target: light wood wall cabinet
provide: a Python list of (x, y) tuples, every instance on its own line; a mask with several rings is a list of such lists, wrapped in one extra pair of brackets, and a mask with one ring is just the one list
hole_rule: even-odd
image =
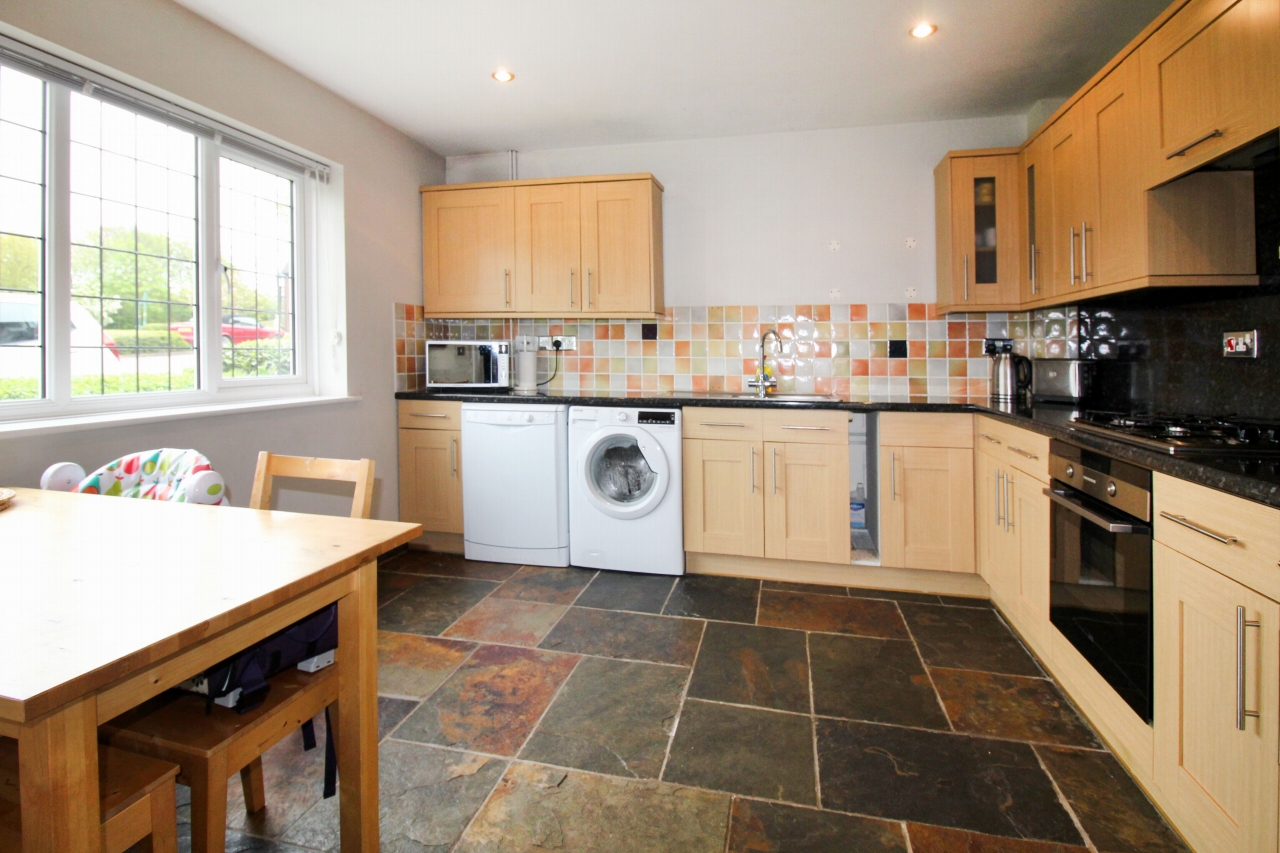
[(461, 448), (461, 403), (429, 401), (399, 401), (399, 474), (400, 520), (422, 524), (425, 533), (463, 534)]
[(962, 286), (965, 260), (973, 252), (958, 203), (955, 176), (968, 177), (956, 164), (982, 161), (989, 151), (950, 152), (935, 171), (939, 229), (938, 288), (941, 311), (1008, 310), (1070, 302), (1149, 287), (1257, 285), (1252, 172), (1244, 171), (1193, 171), (1280, 126), (1280, 4), (1275, 0), (1178, 0), (1021, 146), (1017, 173), (1018, 221), (1009, 229), (1018, 234), (1018, 289), (999, 286), (975, 299), (972, 280), (967, 301)]
[(975, 571), (973, 419), (968, 415), (904, 413), (882, 413), (879, 417), (880, 548), (882, 565), (888, 567), (971, 573)]
[(694, 552), (848, 564), (851, 556), (848, 520), (849, 479), (848, 416), (845, 412), (808, 411), (788, 412), (725, 408), (685, 408), (684, 413), (684, 465), (685, 549)]
[(938, 304), (942, 309), (967, 311), (994, 308), (1018, 302), (1020, 285), (1018, 224), (1019, 220), (1019, 163), (1016, 148), (975, 152), (952, 152), (935, 168), (936, 218), (938, 257)]
[(663, 311), (662, 186), (650, 175), (611, 176), (422, 187), (424, 243), (424, 306), (428, 317), (552, 316), (557, 317), (653, 317)]

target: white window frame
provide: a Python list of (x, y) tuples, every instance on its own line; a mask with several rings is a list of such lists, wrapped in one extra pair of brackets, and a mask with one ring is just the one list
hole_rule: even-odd
[[(46, 81), (44, 278), (43, 285), (45, 311), (43, 395), (41, 399), (0, 401), (0, 437), (37, 431), (87, 428), (96, 425), (166, 419), (240, 409), (350, 400), (346, 394), (345, 347), (345, 283), (342, 269), (332, 262), (343, 255), (342, 247), (322, 247), (319, 239), (343, 239), (333, 224), (341, 224), (341, 167), (307, 158), (320, 168), (299, 164), (294, 169), (237, 145), (230, 145), (216, 131), (211, 139), (197, 133), (197, 244), (199, 345), (197, 389), (72, 397), (70, 331), (71, 275), (70, 250), (70, 89), (63, 83)], [(293, 183), (294, 323), (294, 373), (286, 376), (222, 377), (220, 202), (219, 160), (223, 157), (285, 177)], [(333, 338), (335, 364), (327, 368), (320, 362), (321, 315)], [(274, 151), (287, 150), (274, 143), (263, 143)], [(239, 141), (253, 138), (236, 128)], [(143, 93), (154, 99), (163, 94)]]

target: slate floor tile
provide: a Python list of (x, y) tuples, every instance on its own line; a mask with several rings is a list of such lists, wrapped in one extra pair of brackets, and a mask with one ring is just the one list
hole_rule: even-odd
[(508, 756), (515, 755), (577, 662), (578, 657), (515, 647), (486, 645), (481, 647), (414, 712), (402, 723), (395, 736), (400, 739)]
[(761, 594), (758, 624), (811, 631), (834, 632), (894, 639), (908, 639), (907, 630), (895, 603), (890, 601), (765, 590)]
[(1114, 757), (1108, 753), (1058, 747), (1037, 746), (1036, 750), (1072, 807), (1099, 853), (1185, 853), (1186, 848)]
[(468, 560), (461, 555), (415, 550), (409, 550), (379, 567), (395, 572), (401, 572), (440, 576), (481, 579), (495, 581), (505, 581), (522, 568), (517, 564), (498, 563)]
[(421, 576), (382, 571), (378, 571), (377, 576), (377, 607), (382, 606), (422, 580)]
[(1086, 853), (1087, 848), (1081, 846), (994, 836), (956, 829), (914, 823), (907, 826), (913, 853)]
[(974, 670), (1015, 675), (1042, 676), (1040, 668), (995, 613), (990, 609), (912, 604), (902, 604), (901, 608), (911, 632), (915, 638), (925, 661), (929, 666)]
[(847, 588), (842, 586), (811, 583), (800, 583), (764, 580), (762, 584), (762, 589), (838, 596), (843, 598), (849, 594)]
[[(503, 774), (508, 762), (499, 759), (391, 740), (382, 744), (379, 750), (379, 801), (381, 850), (390, 853), (449, 850)], [(282, 840), (320, 851), (336, 851), (339, 847), (339, 798), (335, 797), (318, 803), (284, 834)]]
[[(274, 840), (257, 837), (228, 829), (225, 836), (225, 853), (309, 853), (305, 849)], [(191, 828), (189, 822), (178, 826), (177, 853), (191, 853)]]
[(852, 597), (878, 599), (905, 602), (913, 602), (934, 604), (938, 603), (938, 596), (932, 594), (854, 587), (850, 587), (847, 594)]
[(807, 805), (817, 805), (814, 768), (812, 723), (809, 717), (767, 710), (741, 707), (688, 699), (683, 708), (663, 776), (664, 781)]
[(948, 730), (949, 726), (926, 671), (912, 643), (908, 641), (825, 634), (810, 634), (808, 639), (813, 683), (815, 713), (821, 715), (935, 729)]
[(876, 819), (739, 798), (735, 798), (732, 809), (727, 853), (881, 853), (908, 853), (900, 823)]
[[(277, 838), (283, 831), (322, 799), (325, 726), (325, 717), (321, 713), (314, 721), (318, 747), (304, 752), (301, 732), (291, 733), (263, 755), (263, 774), (267, 808), (252, 814), (246, 814), (241, 786), (237, 777), (229, 781), (227, 823), (228, 829)], [(189, 806), (181, 810), (184, 820), (189, 821)]]
[(438, 635), (464, 613), (498, 587), (494, 582), (462, 578), (424, 576), (420, 582), (379, 609), (378, 614), (378, 626), (380, 630), (425, 635)]
[(704, 623), (700, 621), (622, 612), (614, 612), (572, 607), (541, 643), (538, 648), (578, 654), (690, 666), (696, 654)]
[(405, 697), (424, 698), (436, 689), (476, 648), (476, 644), (421, 636), (380, 631), (378, 635), (378, 688), (380, 694)]
[(1083, 841), (1029, 745), (953, 734), (850, 721), (818, 719), (817, 743), (823, 807), (893, 819), (932, 823), (989, 834), (1081, 845)]
[(378, 738), (380, 742), (419, 704), (417, 700), (378, 696)]
[(627, 777), (656, 779), (660, 774), (670, 734), (679, 710), (688, 669), (598, 658), (584, 658), (565, 684), (520, 754), (521, 759)]
[(1100, 749), (1101, 745), (1053, 683), (1044, 679), (961, 670), (934, 668), (930, 674), (956, 731), (1044, 743)]
[(704, 575), (687, 575), (679, 578), (663, 611), (664, 615), (692, 617), (755, 624), (761, 582), (753, 579)]
[(570, 605), (594, 577), (595, 571), (586, 569), (524, 566), (493, 593), (495, 597), (562, 605)]
[(675, 580), (672, 576), (637, 574), (601, 570), (574, 604), (578, 606), (615, 610), (633, 611), (656, 614), (660, 612), (670, 593)]
[(513, 764), (455, 848), (454, 853), (535, 853), (548, 850), (577, 853), (723, 853), (729, 813), (728, 795), (687, 789), (655, 781), (599, 776), (517, 762)]
[(689, 695), (698, 698), (805, 713), (809, 713), (809, 671), (804, 633), (800, 631), (708, 621), (690, 685)]
[(523, 646), (535, 646), (546, 635), (565, 612), (567, 608), (562, 605), (549, 605), (520, 600), (491, 597), (480, 602), (456, 621), (443, 635), (447, 637)]

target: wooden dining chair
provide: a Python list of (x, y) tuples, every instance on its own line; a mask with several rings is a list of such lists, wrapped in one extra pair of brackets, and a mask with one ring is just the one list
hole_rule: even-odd
[[(262, 706), (242, 714), (220, 706), (210, 706), (204, 697), (192, 694), (175, 697), (166, 694), (103, 725), (100, 732), (108, 744), (175, 762), (182, 768), (177, 780), (192, 787), (192, 853), (224, 853), (228, 778), (239, 771), (247, 813), (255, 813), (266, 806), (261, 755), (337, 701), (338, 685), (337, 663), (313, 673), (290, 669), (269, 679), (270, 689)], [(284, 456), (263, 451), (259, 455), (249, 507), (268, 511), (274, 477), (316, 479), (355, 482), (351, 518), (369, 518), (375, 465), (372, 459), (349, 460)], [(336, 727), (336, 712), (329, 722)]]
[[(179, 772), (177, 764), (109, 747), (103, 746), (99, 748), (99, 799), (102, 853), (121, 853), (140, 843), (140, 849), (152, 853), (175, 853), (177, 846), (175, 779)], [(0, 738), (0, 853), (21, 853), (23, 848), (20, 817), (18, 741), (11, 738)]]

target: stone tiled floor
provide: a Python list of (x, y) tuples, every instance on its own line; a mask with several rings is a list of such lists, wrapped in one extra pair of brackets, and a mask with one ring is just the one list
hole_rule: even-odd
[[(383, 851), (665, 851), (721, 853), (888, 851), (923, 853), (1153, 853), (1186, 849), (988, 603), (972, 599), (699, 576), (680, 579), (469, 562), (457, 557), (410, 552), (385, 563), (379, 579), (380, 772)], [(320, 800), (322, 750), (303, 753), (297, 738), (288, 738), (266, 757), (268, 809), (246, 816), (237, 783), (232, 783), (228, 851), (337, 850), (337, 800)]]

